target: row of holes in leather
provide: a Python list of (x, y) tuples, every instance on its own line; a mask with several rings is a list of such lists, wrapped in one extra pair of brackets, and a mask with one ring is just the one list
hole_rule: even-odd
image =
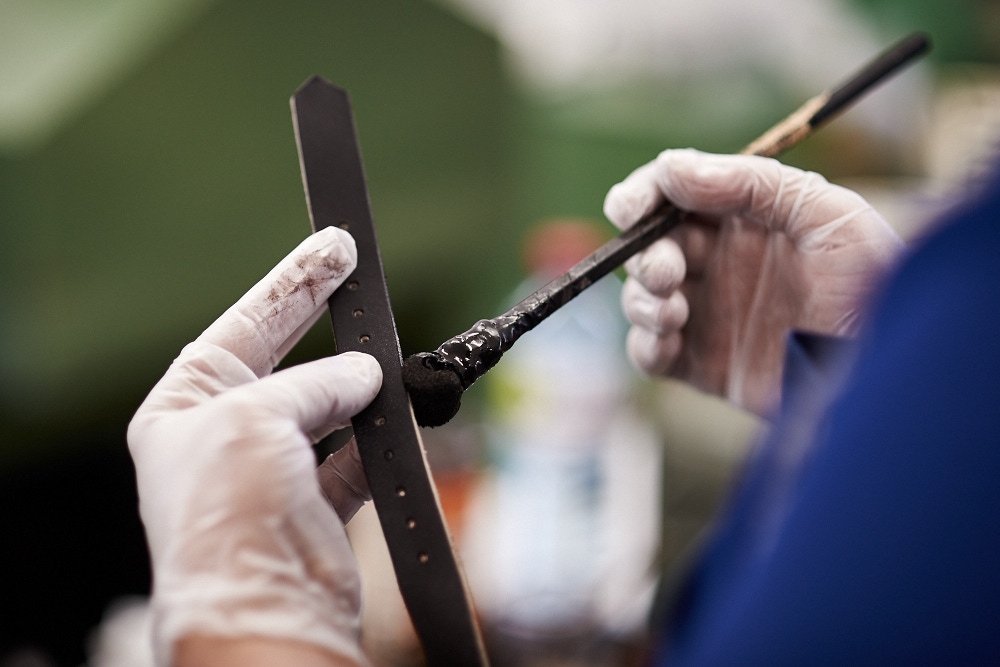
[[(407, 529), (414, 530), (417, 525), (416, 519), (412, 517), (407, 517), (405, 524)], [(356, 280), (352, 280), (347, 283), (348, 290), (353, 291), (357, 291), (361, 284)], [(430, 555), (426, 552), (420, 552), (417, 556), (419, 563), (427, 563)], [(360, 308), (352, 310), (352, 316), (357, 319), (364, 317), (364, 310)], [(397, 497), (402, 498), (406, 496), (407, 492), (405, 486), (399, 486), (396, 490)], [(371, 337), (369, 334), (361, 334), (358, 339), (360, 343), (365, 344), (371, 341)], [(375, 419), (375, 425), (379, 427), (384, 426), (387, 420), (384, 416), (380, 416)], [(387, 461), (391, 461), (394, 457), (394, 451), (388, 448), (384, 453), (384, 457)], [(348, 230), (350, 226), (346, 223), (339, 225), (343, 229)]]

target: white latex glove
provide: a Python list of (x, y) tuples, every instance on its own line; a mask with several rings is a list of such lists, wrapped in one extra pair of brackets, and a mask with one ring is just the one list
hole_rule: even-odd
[(303, 642), (319, 647), (351, 664), (365, 662), (358, 645), (360, 588), (357, 565), (342, 525), (320, 489), (310, 440), (344, 424), (371, 401), (381, 385), (381, 371), (373, 357), (355, 352), (318, 360), (270, 374), (274, 366), (324, 308), (326, 300), (357, 264), (354, 241), (346, 232), (330, 228), (310, 236), (182, 352), (142, 404), (129, 426), (128, 439), (137, 474), (141, 513), (153, 561), (153, 639), (158, 665), (170, 664), (177, 639), (192, 634), (223, 637), (257, 636)]
[(628, 353), (635, 366), (646, 373), (675, 376), (766, 417), (778, 399), (786, 335), (792, 329), (839, 335), (853, 332), (861, 310), (876, 281), (903, 248), (898, 236), (879, 214), (855, 192), (831, 184), (817, 174), (789, 167), (769, 158), (733, 155), (711, 155), (692, 150), (667, 150), (612, 188), (605, 199), (605, 214), (618, 228), (628, 228), (666, 198), (682, 209), (697, 214), (625, 264), (629, 275), (622, 293), (623, 308), (633, 326), (627, 338)]

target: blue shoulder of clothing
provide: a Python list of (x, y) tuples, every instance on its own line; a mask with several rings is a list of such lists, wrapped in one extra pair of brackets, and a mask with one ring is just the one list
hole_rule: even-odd
[(951, 213), (948, 222), (910, 252), (879, 295), (865, 329), (849, 354), (842, 344), (801, 336), (791, 339), (786, 373), (788, 401), (769, 436), (750, 459), (726, 511), (676, 601), (662, 654), (669, 665), (1000, 664), (1000, 301), (1000, 171), (973, 201)]

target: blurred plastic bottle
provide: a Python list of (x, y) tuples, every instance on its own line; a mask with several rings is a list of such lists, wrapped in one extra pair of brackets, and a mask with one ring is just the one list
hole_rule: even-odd
[[(610, 276), (592, 286), (520, 339), (488, 377), (488, 442), (493, 461), (493, 487), (496, 510), (488, 530), (492, 533), (492, 589), (488, 597), (488, 612), (504, 632), (527, 638), (571, 634), (594, 626), (603, 549), (607, 546), (605, 516), (601, 509), (605, 483), (604, 448), (628, 388), (630, 373), (623, 351), (625, 326), (619, 305), (620, 282)], [(516, 301), (562, 273), (598, 246), (603, 239), (593, 226), (581, 222), (559, 221), (542, 225), (527, 239), (526, 256), (531, 275), (514, 294)]]

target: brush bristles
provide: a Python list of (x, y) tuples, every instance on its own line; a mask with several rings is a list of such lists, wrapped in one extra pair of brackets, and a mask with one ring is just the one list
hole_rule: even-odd
[(451, 370), (429, 362), (428, 358), (433, 356), (426, 353), (409, 356), (402, 365), (402, 379), (409, 394), (417, 424), (422, 427), (434, 427), (443, 425), (452, 419), (457, 413), (461, 405), (461, 397), (464, 389), (457, 373)]

